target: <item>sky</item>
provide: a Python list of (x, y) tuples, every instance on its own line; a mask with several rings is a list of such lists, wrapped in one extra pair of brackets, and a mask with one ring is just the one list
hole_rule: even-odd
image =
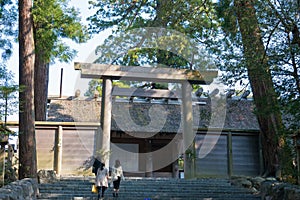
[[(95, 60), (96, 56), (94, 52), (97, 46), (101, 45), (105, 39), (109, 36), (110, 30), (101, 33), (97, 35), (93, 35), (93, 38), (88, 41), (87, 43), (79, 44), (72, 42), (69, 43), (72, 48), (78, 51), (77, 55), (71, 63), (55, 63), (50, 66), (49, 75), (49, 83), (48, 94), (51, 96), (55, 96), (60, 94), (60, 86), (61, 72), (61, 68), (63, 68), (62, 96), (74, 96), (75, 91), (80, 88), (82, 96), (87, 89), (89, 80), (80, 78), (80, 71), (74, 71), (74, 62), (92, 62)], [(82, 20), (87, 24), (88, 23), (84, 20), (91, 15), (91, 11), (88, 8), (88, 1), (76, 0), (70, 0), (70, 6), (74, 6), (80, 10)]]
[[(62, 92), (62, 96), (74, 96), (76, 90), (79, 89), (81, 90), (81, 94), (83, 95), (87, 89), (89, 80), (80, 78), (80, 71), (74, 70), (74, 62), (91, 62), (95, 59), (95, 55), (94, 51), (97, 46), (103, 43), (103, 41), (110, 35), (110, 30), (108, 30), (96, 35), (86, 43), (81, 44), (77, 44), (73, 42), (65, 40), (70, 46), (78, 52), (77, 56), (69, 63), (63, 63), (57, 62), (50, 65), (49, 70), (49, 81), (48, 96), (60, 96), (60, 91), (61, 69), (63, 69)], [(7, 64), (8, 69), (14, 73), (14, 79), (17, 84), (19, 80), (19, 74), (18, 51), (18, 44), (14, 44), (13, 48), (14, 48), (12, 57), (9, 60)], [(88, 8), (88, 1), (76, 0), (70, 0), (70, 6), (73, 6), (79, 9), (83, 23), (87, 23), (85, 20), (91, 13)], [(8, 120), (14, 121), (18, 120), (18, 114), (14, 114), (16, 115), (8, 116)]]
[[(60, 96), (60, 91), (61, 69), (63, 69), (62, 92), (62, 96), (74, 96), (76, 90), (80, 90), (82, 95), (87, 91), (89, 79), (80, 79), (80, 71), (74, 70), (74, 62), (93, 62), (96, 58), (94, 51), (96, 47), (102, 44), (104, 40), (108, 37), (112, 30), (108, 30), (96, 35), (86, 43), (80, 44), (79, 45), (66, 39), (66, 43), (70, 45), (74, 49), (78, 51), (77, 56), (69, 63), (61, 63), (57, 62), (50, 65), (49, 70), (49, 78), (48, 95), (53, 97), (54, 96)], [(71, 0), (69, 5), (79, 9), (82, 20), (87, 26), (86, 18), (92, 14), (92, 11), (88, 9), (88, 1), (76, 0)], [(15, 44), (13, 54), (11, 58), (7, 64), (9, 70), (11, 70), (15, 75), (15, 82), (17, 83), (19, 78), (18, 75), (19, 68), (18, 59), (18, 46), (19, 45)], [(16, 115), (9, 116), (8, 119), (13, 121), (18, 120), (18, 114), (14, 114)]]
[[(94, 51), (97, 46), (103, 43), (110, 33), (109, 30), (96, 35), (86, 43), (81, 44), (77, 44), (71, 41), (66, 40), (66, 43), (78, 52), (77, 56), (69, 63), (62, 63), (58, 62), (50, 64), (49, 73), (49, 87), (48, 92), (50, 96), (60, 95), (60, 91), (61, 67), (63, 70), (62, 96), (67, 96), (74, 95), (74, 92), (78, 89), (86, 89), (85, 85), (87, 86), (89, 80), (80, 80), (80, 72), (74, 70), (74, 62), (92, 62), (95, 57)], [(19, 69), (18, 58), (18, 44), (14, 44), (14, 48), (12, 58), (7, 62), (8, 69), (14, 73), (15, 78), (15, 82), (18, 82), (19, 75), (18, 74)], [(88, 23), (84, 20), (92, 13), (88, 9), (88, 1), (70, 0), (70, 6), (74, 6), (80, 10), (81, 16), (83, 23)], [(82, 95), (83, 93), (86, 91), (82, 91)]]

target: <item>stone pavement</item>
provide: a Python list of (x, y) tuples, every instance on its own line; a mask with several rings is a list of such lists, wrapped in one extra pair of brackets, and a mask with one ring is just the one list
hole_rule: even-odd
[[(125, 200), (153, 200), (157, 199), (166, 200), (194, 200), (259, 200), (260, 196), (257, 194), (252, 194), (250, 190), (232, 185), (228, 179), (209, 178), (205, 179), (196, 179), (192, 180), (159, 178), (128, 178), (121, 182), (119, 197), (112, 197), (112, 188), (108, 188), (103, 199), (106, 200), (114, 199)], [(94, 177), (65, 177), (52, 183), (44, 183), (39, 185), (40, 195), (38, 199), (44, 200), (49, 199), (72, 200), (97, 200), (97, 194), (93, 194), (91, 191), (92, 185), (94, 181)]]

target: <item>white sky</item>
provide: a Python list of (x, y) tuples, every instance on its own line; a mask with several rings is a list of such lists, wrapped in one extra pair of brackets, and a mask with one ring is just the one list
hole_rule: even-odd
[[(68, 44), (74, 49), (78, 51), (77, 55), (72, 62), (68, 63), (62, 63), (58, 62), (50, 65), (49, 76), (49, 87), (48, 92), (51, 96), (55, 95), (59, 95), (60, 91), (60, 86), (61, 68), (63, 68), (63, 72), (62, 95), (65, 96), (74, 95), (74, 93), (77, 89), (81, 89), (82, 93), (84, 93), (86, 89), (84, 86), (88, 84), (88, 80), (80, 80), (80, 75), (79, 71), (74, 71), (74, 62), (91, 62), (94, 54), (94, 49), (103, 42), (110, 32), (111, 31), (106, 31), (98, 35), (94, 35), (93, 38), (86, 43), (82, 44), (75, 44), (77, 43), (67, 41)], [(18, 72), (19, 68), (18, 61), (18, 46), (19, 45), (15, 44), (13, 54), (11, 58), (7, 63), (8, 69), (14, 73), (15, 77), (15, 82), (18, 82), (18, 78), (19, 76)], [(71, 0), (70, 5), (71, 5), (79, 9), (81, 13), (82, 20), (85, 20), (92, 13), (88, 9), (88, 1)]]
[[(93, 38), (86, 43), (82, 44), (77, 44), (73, 42), (67, 42), (72, 48), (78, 51), (77, 55), (72, 62), (68, 63), (55, 63), (50, 65), (49, 74), (49, 81), (48, 96), (60, 96), (60, 90), (61, 68), (63, 68), (62, 96), (69, 96), (74, 95), (76, 90), (80, 89), (82, 95), (86, 92), (88, 85), (89, 79), (80, 79), (80, 72), (74, 70), (74, 62), (90, 62), (94, 61), (95, 57), (94, 51), (96, 47), (103, 43), (103, 41), (107, 38), (111, 31), (107, 30), (98, 35), (94, 35)], [(92, 15), (92, 11), (88, 10), (88, 1), (76, 0), (71, 0), (69, 4), (80, 10), (82, 20), (86, 23), (85, 20), (88, 16)], [(19, 69), (18, 60), (18, 46), (19, 45), (15, 44), (13, 54), (11, 58), (7, 64), (8, 69), (12, 71), (15, 75), (15, 82), (18, 83), (18, 73)], [(18, 114), (8, 117), (8, 120), (18, 120)]]
[[(55, 95), (59, 95), (60, 89), (61, 68), (63, 68), (63, 72), (62, 95), (67, 96), (73, 95), (77, 89), (80, 89), (82, 95), (86, 92), (89, 80), (80, 78), (80, 72), (74, 70), (74, 62), (90, 62), (94, 61), (95, 56), (94, 51), (96, 47), (103, 43), (103, 42), (109, 35), (110, 31), (109, 30), (102, 33), (93, 36), (93, 38), (86, 43), (82, 44), (78, 44), (71, 42), (70, 45), (72, 48), (78, 51), (77, 55), (71, 63), (56, 63), (51, 65), (49, 72), (49, 83), (48, 94), (52, 96)], [(76, 0), (71, 0), (70, 5), (71, 5), (80, 10), (82, 20), (84, 20), (93, 13), (88, 9), (88, 1)]]
[[(53, 96), (59, 96), (60, 92), (61, 67), (63, 71), (62, 94), (64, 96), (69, 96), (73, 95), (77, 89), (80, 89), (83, 95), (87, 89), (88, 84), (89, 80), (80, 78), (80, 72), (74, 70), (74, 62), (92, 62), (95, 55), (94, 52), (95, 48), (103, 42), (105, 38), (109, 35), (110, 31), (106, 31), (98, 35), (94, 35), (93, 38), (86, 43), (82, 44), (75, 44), (77, 43), (67, 41), (68, 44), (74, 49), (78, 51), (77, 55), (72, 62), (68, 63), (60, 63), (58, 62), (50, 65), (49, 72), (49, 82), (48, 95)], [(18, 84), (19, 76), (18, 49), (18, 44), (14, 44), (13, 54), (11, 58), (7, 64), (7, 68), (14, 73), (15, 81)], [(79, 9), (81, 13), (82, 20), (84, 20), (91, 15), (91, 11), (88, 10), (88, 1), (76, 0), (71, 0), (69, 4)], [(18, 114), (14, 114), (16, 115), (8, 116), (8, 121), (12, 120), (13, 121), (18, 120)]]

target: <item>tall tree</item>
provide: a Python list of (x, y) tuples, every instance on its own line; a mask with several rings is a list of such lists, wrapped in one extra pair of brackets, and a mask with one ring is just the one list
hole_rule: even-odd
[[(274, 93), (274, 89), (267, 89), (265, 95), (268, 97), (274, 96), (274, 100), (280, 102), (280, 108), (278, 108), (278, 102), (275, 102), (274, 107), (271, 109), (272, 104), (270, 104), (270, 112), (273, 108), (274, 115), (283, 113), (286, 120), (284, 120), (286, 127), (292, 131), (300, 127), (299, 119), (299, 96), (298, 81), (300, 72), (298, 59), (299, 55), (299, 45), (295, 42), (298, 34), (295, 29), (299, 29), (299, 2), (295, 1), (276, 0), (256, 1), (235, 1), (235, 5), (229, 0), (221, 0), (218, 5), (222, 20), (222, 29), (224, 32), (220, 36), (217, 44), (217, 48), (221, 48), (225, 50), (219, 52), (221, 60), (219, 63), (221, 69), (227, 72), (223, 79), (230, 85), (239, 84), (245, 88), (249, 87), (248, 79), (250, 70), (253, 71), (252, 76), (257, 77), (262, 77), (258, 84), (265, 85), (275, 87), (278, 97)], [(289, 133), (285, 131), (274, 136), (275, 132), (270, 133), (269, 137), (273, 138), (273, 145), (280, 137), (280, 151), (288, 146), (289, 142), (284, 142), (285, 136)], [(253, 64), (251, 68), (255, 68), (257, 60), (260, 59), (266, 72), (267, 79), (264, 79), (260, 72), (248, 68)], [(257, 107), (256, 112), (267, 117), (270, 113)], [(278, 162), (281, 167), (288, 167), (282, 156)], [(265, 152), (265, 159), (274, 159), (274, 155)], [(256, 57), (251, 64), (248, 62), (252, 52), (252, 57)], [(274, 176), (274, 165), (272, 169), (266, 169)], [(243, 15), (244, 8), (251, 17)], [(263, 148), (268, 148), (268, 137)], [(278, 115), (273, 121), (281, 120)], [(239, 16), (239, 27), (238, 25), (236, 16)], [(253, 87), (253, 81), (250, 80), (250, 86)], [(280, 122), (277, 128), (283, 126)], [(275, 148), (276, 153), (282, 154)], [(289, 155), (284, 155), (285, 160)], [(274, 161), (267, 161), (266, 162), (271, 163)], [(267, 80), (269, 84), (264, 83)], [(252, 11), (248, 11), (251, 7)], [(269, 101), (266, 97), (266, 101), (273, 102)], [(245, 18), (244, 22), (242, 17)], [(250, 49), (251, 47), (256, 49)]]
[(261, 33), (255, 10), (255, 0), (236, 0), (234, 3), (236, 9), (238, 22), (242, 38), (244, 57), (250, 83), (252, 90), (255, 103), (257, 110), (256, 114), (260, 125), (262, 140), (263, 152), (266, 171), (265, 175), (270, 175), (275, 176), (280, 167), (279, 158), (279, 138), (283, 129), (281, 115), (277, 98), (273, 85), (272, 78), (268, 61), (268, 57), (266, 54), (264, 45), (262, 40)]
[(4, 121), (6, 122), (7, 116), (18, 110), (14, 109), (17, 107), (16, 95), (17, 87), (13, 80), (13, 74), (7, 68), (6, 61), (10, 58), (12, 54), (12, 50), (13, 46), (12, 47), (13, 40), (18, 34), (16, 23), (17, 25), (17, 15), (18, 17), (17, 8), (17, 4), (10, 0), (2, 0), (0, 3), (0, 51), (1, 55), (0, 60), (0, 121), (4, 115)]
[(19, 94), (19, 180), (28, 177), (36, 177), (37, 175), (36, 145), (35, 134), (35, 126), (34, 103), (34, 66), (35, 52), (34, 43), (33, 28), (32, 5), (33, 2), (30, 0), (20, 0), (19, 3), (19, 83), (22, 88)]
[[(98, 11), (94, 15), (89, 17), (90, 25), (89, 29), (93, 33), (97, 33), (108, 28), (114, 28), (114, 32), (119, 34), (115, 37), (109, 38), (105, 46), (99, 47), (102, 57), (96, 62), (112, 62), (116, 64), (129, 65), (139, 65), (144, 64), (161, 65), (178, 68), (195, 68), (195, 64), (186, 60), (170, 51), (160, 49), (160, 46), (148, 48), (140, 48), (144, 40), (133, 34), (128, 38), (122, 37), (128, 31), (140, 28), (157, 27), (157, 30), (165, 28), (185, 34), (183, 37), (188, 37), (197, 40), (204, 46), (207, 37), (213, 37), (215, 32), (210, 30), (215, 30), (218, 23), (215, 17), (212, 1), (188, 1), (178, 0), (174, 1), (168, 0), (152, 0), (148, 1), (144, 0), (138, 1), (120, 1), (116, 0), (110, 1), (104, 1), (94, 0), (89, 2)], [(186, 44), (175, 41), (179, 48), (186, 45)], [(122, 51), (122, 45), (126, 45), (126, 52)], [(111, 42), (115, 46), (112, 48), (107, 48)], [(159, 37), (159, 31), (157, 31), (157, 37)], [(131, 48), (127, 47), (132, 43)], [(117, 46), (118, 42), (121, 45)], [(108, 41), (112, 39), (115, 41)], [(194, 56), (200, 56), (198, 54)]]
[[(213, 7), (212, 1), (193, 1), (195, 0), (187, 1), (179, 0), (173, 1), (169, 0), (131, 1), (120, 1), (116, 0), (110, 1), (104, 1), (94, 0), (89, 2), (97, 10), (96, 14), (89, 17), (90, 25), (89, 30), (93, 33), (97, 33), (108, 28), (113, 28), (114, 34), (105, 41), (104, 44), (99, 46), (96, 51), (99, 55), (98, 59), (94, 62), (114, 64), (129, 66), (142, 66), (149, 65), (153, 67), (159, 66), (164, 67), (194, 69), (203, 70), (215, 68), (212, 62), (208, 62), (209, 57), (204, 47), (208, 45), (205, 38), (210, 37), (214, 37), (218, 24)], [(154, 83), (156, 86), (161, 85), (160, 89), (166, 89), (163, 85), (158, 83)], [(140, 86), (139, 84), (133, 83), (132, 86)], [(144, 27), (147, 31), (142, 31)], [(151, 43), (156, 43), (156, 45), (151, 45)], [(148, 34), (142, 34), (148, 31)], [(152, 84), (150, 83), (144, 85)]]
[(34, 28), (34, 36), (36, 53), (35, 56), (35, 74), (34, 78), (35, 82), (34, 86), (35, 94), (35, 119), (38, 121), (46, 121), (46, 114), (48, 93), (49, 65), (56, 60), (67, 62), (71, 61), (77, 52), (69, 47), (62, 39), (69, 39), (79, 43), (85, 42), (89, 37), (87, 29), (80, 21), (79, 13), (75, 8), (68, 5), (68, 0), (50, 0), (46, 1), (42, 0), (35, 0), (33, 6)]
[(259, 9), (261, 9), (259, 18), (260, 20), (261, 27), (264, 27), (264, 31), (267, 54), (269, 55), (274, 85), (276, 90), (280, 96), (281, 109), (284, 114), (284, 119), (289, 122), (288, 127), (289, 131), (293, 132), (300, 128), (300, 114), (298, 111), (300, 108), (300, 65), (299, 61), (300, 53), (300, 1), (285, 0), (287, 1), (281, 0), (274, 1), (268, 0), (260, 2)]

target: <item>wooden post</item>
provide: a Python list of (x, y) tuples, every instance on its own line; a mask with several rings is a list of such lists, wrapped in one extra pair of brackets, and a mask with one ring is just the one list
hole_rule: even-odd
[(300, 129), (297, 131), (296, 131), (294, 136), (293, 137), (295, 145), (296, 151), (296, 157), (297, 161), (296, 159), (297, 169), (297, 182), (299, 186), (300, 184)]
[(296, 160), (297, 164), (297, 182), (299, 186), (300, 184), (300, 150), (297, 146), (296, 150), (297, 154), (297, 162)]
[(263, 134), (259, 133), (259, 157), (260, 171), (260, 175), (263, 175), (264, 171), (264, 159), (263, 155), (262, 142), (262, 135)]
[(179, 165), (178, 160), (182, 152), (181, 153), (181, 148), (179, 139), (175, 139), (176, 141), (174, 143), (172, 150), (172, 157), (175, 158), (176, 156), (176, 160), (172, 163), (172, 177), (175, 178), (179, 178)]
[(54, 170), (55, 170), (57, 175), (60, 175), (61, 174), (62, 162), (62, 143), (63, 131), (63, 127), (60, 125), (58, 128), (58, 130), (56, 138), (56, 148), (54, 164)]
[(5, 150), (5, 145), (9, 144), (8, 143), (9, 138), (8, 135), (2, 135), (2, 131), (4, 132), (9, 130), (5, 128), (3, 130), (1, 126), (0, 129), (0, 177), (1, 181), (0, 186), (3, 186), (5, 181), (5, 159), (6, 155)]
[[(194, 147), (194, 138), (195, 136), (193, 132), (193, 118), (192, 97), (192, 89), (191, 85), (187, 82), (183, 82), (182, 85), (182, 104), (183, 124), (183, 146), (184, 150), (189, 150), (187, 151), (195, 152)], [(186, 154), (184, 157), (184, 175), (186, 179), (193, 178), (195, 175), (195, 159), (194, 155), (192, 155), (193, 157), (191, 158), (187, 158)]]
[(101, 119), (102, 137), (102, 149), (103, 153), (105, 153), (104, 157), (102, 158), (105, 165), (107, 168), (109, 165), (109, 158), (110, 146), (111, 126), (111, 122), (112, 102), (112, 80), (108, 78), (103, 78), (102, 96), (101, 109)]
[(2, 145), (1, 143), (0, 148), (0, 177), (1, 181), (0, 186), (3, 186), (4, 184), (5, 168), (5, 145)]
[(151, 139), (148, 140), (147, 138), (146, 143), (146, 153), (147, 151), (146, 155), (147, 153), (146, 160), (146, 171), (145, 176), (148, 177), (152, 177), (153, 175), (153, 166), (152, 151), (152, 143)]
[(232, 176), (233, 166), (232, 148), (232, 133), (230, 132), (228, 132), (227, 139), (227, 158), (228, 170), (228, 174), (229, 178)]

